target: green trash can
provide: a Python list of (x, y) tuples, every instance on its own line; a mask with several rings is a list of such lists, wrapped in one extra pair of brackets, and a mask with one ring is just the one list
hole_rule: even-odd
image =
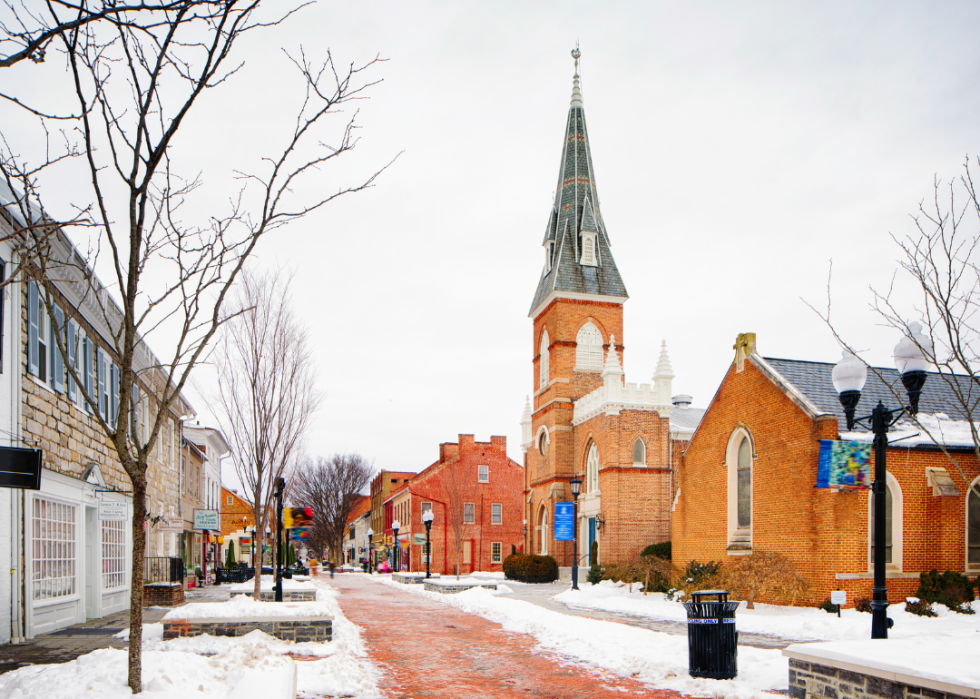
[(684, 603), (688, 615), (689, 673), (691, 677), (721, 679), (733, 679), (737, 674), (737, 633), (735, 623), (735, 612), (739, 602), (728, 602), (728, 591), (716, 590), (707, 590), (691, 593), (692, 601)]

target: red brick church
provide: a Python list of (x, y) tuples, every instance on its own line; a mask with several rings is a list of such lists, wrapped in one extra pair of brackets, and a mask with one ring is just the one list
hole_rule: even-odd
[(572, 565), (572, 543), (554, 539), (553, 522), (556, 502), (573, 500), (568, 481), (576, 476), (582, 478), (578, 525), (580, 565), (587, 565), (591, 542), (598, 541), (601, 561), (625, 560), (650, 544), (670, 539), (670, 507), (674, 491), (673, 466), (704, 411), (691, 408), (689, 396), (672, 397), (672, 371), (664, 343), (652, 383), (626, 383), (623, 365), (625, 342), (623, 307), (629, 297), (611, 252), (611, 241), (599, 205), (581, 92), (576, 48), (572, 95), (563, 142), (558, 184), (543, 243), (546, 258), (528, 316), (532, 319), (533, 399), (527, 402), (522, 422), (525, 459), (525, 551), (554, 556), (561, 566)]

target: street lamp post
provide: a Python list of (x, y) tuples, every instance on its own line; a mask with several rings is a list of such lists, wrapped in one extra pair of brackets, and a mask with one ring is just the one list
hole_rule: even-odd
[(372, 559), (374, 554), (373, 550), (372, 539), (375, 532), (369, 527), (366, 533), (368, 538), (367, 564), (367, 572), (369, 575), (372, 571)]
[(921, 324), (914, 322), (909, 325), (911, 336), (903, 338), (894, 349), (894, 358), (909, 399), (909, 405), (892, 410), (887, 409), (880, 400), (870, 415), (859, 418), (853, 417), (867, 377), (867, 366), (849, 352), (844, 350), (842, 358), (832, 371), (832, 379), (847, 420), (847, 430), (852, 431), (858, 423), (872, 430), (875, 470), (872, 488), (873, 498), (872, 503), (874, 519), (873, 545), (872, 632), (871, 639), (886, 639), (893, 621), (887, 617), (886, 555), (887, 430), (906, 414), (915, 415), (918, 411), (920, 394), (926, 380), (927, 356), (933, 353), (931, 341), (921, 333)]
[(432, 524), (434, 517), (432, 510), (430, 509), (423, 513), (421, 518), (426, 530), (426, 579), (431, 577), (430, 567), (431, 555), (431, 548), (430, 537)]
[(400, 527), (400, 523), (397, 519), (393, 521), (392, 526), (394, 536), (393, 539), (392, 554), (394, 566), (393, 565), (394, 572), (399, 572), (399, 566), (400, 550), (398, 538), (398, 534)]
[(276, 553), (275, 558), (276, 562), (275, 573), (275, 602), (282, 602), (283, 598), (282, 583), (282, 525), (283, 503), (283, 493), (285, 485), (285, 479), (279, 478), (276, 483), (274, 493), (276, 501), (276, 522), (277, 526), (276, 539)]
[(582, 479), (577, 476), (569, 481), (570, 486), (573, 497), (573, 550), (572, 573), (572, 584), (571, 589), (578, 590), (578, 551), (577, 542), (578, 530), (577, 501), (581, 491)]

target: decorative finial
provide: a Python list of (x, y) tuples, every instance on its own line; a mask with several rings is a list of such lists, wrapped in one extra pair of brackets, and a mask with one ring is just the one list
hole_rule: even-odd
[(570, 107), (581, 107), (583, 106), (580, 88), (579, 61), (581, 54), (577, 40), (575, 49), (572, 50), (571, 54), (575, 61), (575, 72), (573, 78), (573, 89), (571, 103)]
[(623, 372), (615, 347), (615, 335), (611, 335), (609, 349), (604, 366), (602, 376), (606, 376), (608, 374), (618, 374), (622, 376)]

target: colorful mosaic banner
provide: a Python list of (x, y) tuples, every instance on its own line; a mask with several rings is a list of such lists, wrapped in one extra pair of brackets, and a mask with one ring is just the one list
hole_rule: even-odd
[(871, 485), (871, 444), (864, 442), (850, 442), (821, 440), (816, 488), (828, 488), (832, 487), (845, 490), (858, 490), (869, 489)]

